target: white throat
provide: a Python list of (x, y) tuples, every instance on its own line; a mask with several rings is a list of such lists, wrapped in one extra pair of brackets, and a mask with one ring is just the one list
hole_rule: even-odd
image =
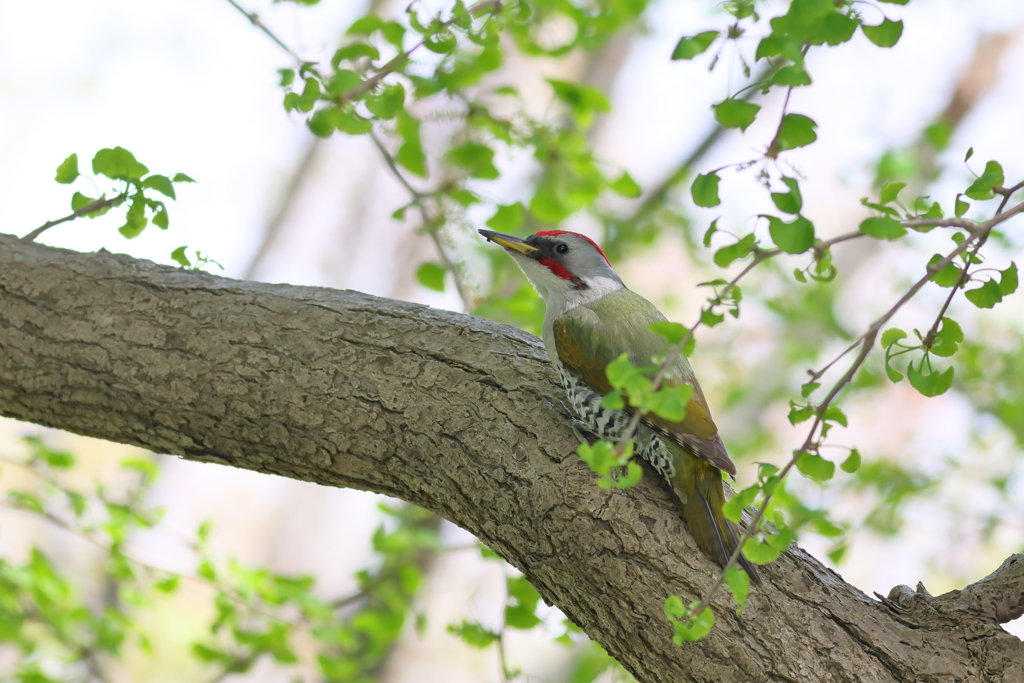
[(587, 288), (579, 289), (572, 287), (559, 287), (547, 292), (541, 291), (539, 292), (545, 300), (546, 308), (546, 319), (551, 321), (574, 308), (594, 302), (609, 294), (624, 288), (623, 284), (617, 279), (602, 276), (587, 280)]

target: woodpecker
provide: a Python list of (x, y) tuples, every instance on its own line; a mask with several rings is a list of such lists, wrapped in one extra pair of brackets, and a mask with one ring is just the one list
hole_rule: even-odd
[[(648, 325), (666, 319), (653, 304), (626, 287), (596, 242), (578, 233), (556, 230), (538, 232), (524, 239), (499, 232), (480, 230), (480, 235), (502, 247), (513, 258), (547, 304), (543, 327), (543, 341), (576, 416), (602, 439), (617, 441), (623, 436), (632, 415), (629, 405), (622, 411), (602, 408), (602, 396), (612, 391), (606, 375), (606, 366), (625, 352), (636, 367), (657, 366), (656, 357), (665, 355), (665, 340), (650, 331)], [(693, 390), (683, 421), (674, 423), (651, 413), (644, 414), (634, 436), (635, 452), (671, 484), (682, 505), (688, 527), (702, 551), (722, 568), (738, 544), (738, 529), (722, 513), (724, 498), (722, 472), (736, 473), (688, 360), (678, 353), (664, 384), (689, 384)], [(760, 583), (757, 569), (741, 554), (740, 562), (753, 582)]]

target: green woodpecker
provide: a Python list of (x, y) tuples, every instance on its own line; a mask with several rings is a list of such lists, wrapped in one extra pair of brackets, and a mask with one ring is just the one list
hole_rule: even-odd
[[(619, 440), (631, 419), (630, 406), (621, 411), (601, 407), (602, 396), (612, 390), (605, 372), (608, 364), (625, 352), (636, 367), (653, 366), (666, 350), (664, 340), (649, 330), (649, 324), (666, 319), (653, 304), (626, 288), (598, 244), (583, 235), (565, 231), (545, 231), (523, 238), (482, 229), (479, 234), (503, 247), (533, 284), (547, 305), (542, 335), (550, 359), (557, 371), (574, 413), (592, 431), (605, 440)], [(724, 566), (739, 542), (737, 528), (723, 516), (724, 491), (721, 470), (735, 476), (736, 470), (725, 448), (698, 383), (686, 358), (679, 354), (666, 378), (666, 385), (687, 383), (694, 389), (682, 422), (672, 422), (650, 413), (644, 415), (634, 436), (635, 452), (669, 481), (682, 504), (688, 526), (699, 547), (720, 566)], [(753, 582), (760, 582), (756, 568), (741, 555), (739, 560)]]

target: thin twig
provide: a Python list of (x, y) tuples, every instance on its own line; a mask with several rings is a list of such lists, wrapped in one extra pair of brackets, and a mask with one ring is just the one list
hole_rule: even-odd
[(497, 633), (497, 650), (500, 670), (499, 674), (501, 683), (508, 683), (508, 671), (504, 640), (506, 627), (505, 620), (505, 612), (508, 605), (509, 598), (508, 587), (508, 563), (502, 563), (502, 570), (505, 587), (505, 597), (502, 609), (501, 624)]
[[(424, 225), (429, 226), (435, 221), (427, 209), (423, 201), (430, 196), (416, 189), (405, 177), (397, 165), (397, 161), (374, 132), (370, 132), (369, 136), (381, 154), (392, 173), (407, 190), (412, 198), (413, 204), (419, 212)], [(439, 233), (441, 229), (428, 229), (427, 233), (434, 243), (443, 264), (453, 275), (458, 293), (467, 311), (474, 309), (474, 300), (469, 287), (462, 276), (460, 266), (449, 256)]]
[(304, 63), (304, 61), (270, 30), (266, 25), (262, 23), (258, 15), (254, 12), (248, 12), (233, 0), (226, 0), (230, 4), (247, 18), (251, 24), (260, 30), (282, 49), (295, 59), (299, 64)]
[(71, 221), (91, 213), (108, 208), (115, 207), (124, 202), (127, 197), (127, 191), (109, 199), (99, 199), (89, 204), (62, 218), (45, 223), (22, 238), (23, 241), (32, 242), (44, 232), (49, 229), (65, 222)]

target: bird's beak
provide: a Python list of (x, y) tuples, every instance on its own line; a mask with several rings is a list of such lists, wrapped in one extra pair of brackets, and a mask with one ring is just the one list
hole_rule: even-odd
[(525, 255), (531, 256), (538, 252), (538, 248), (526, 243), (523, 239), (509, 234), (486, 230), (478, 230), (478, 232), (488, 240), (493, 242), (506, 249), (515, 251)]

